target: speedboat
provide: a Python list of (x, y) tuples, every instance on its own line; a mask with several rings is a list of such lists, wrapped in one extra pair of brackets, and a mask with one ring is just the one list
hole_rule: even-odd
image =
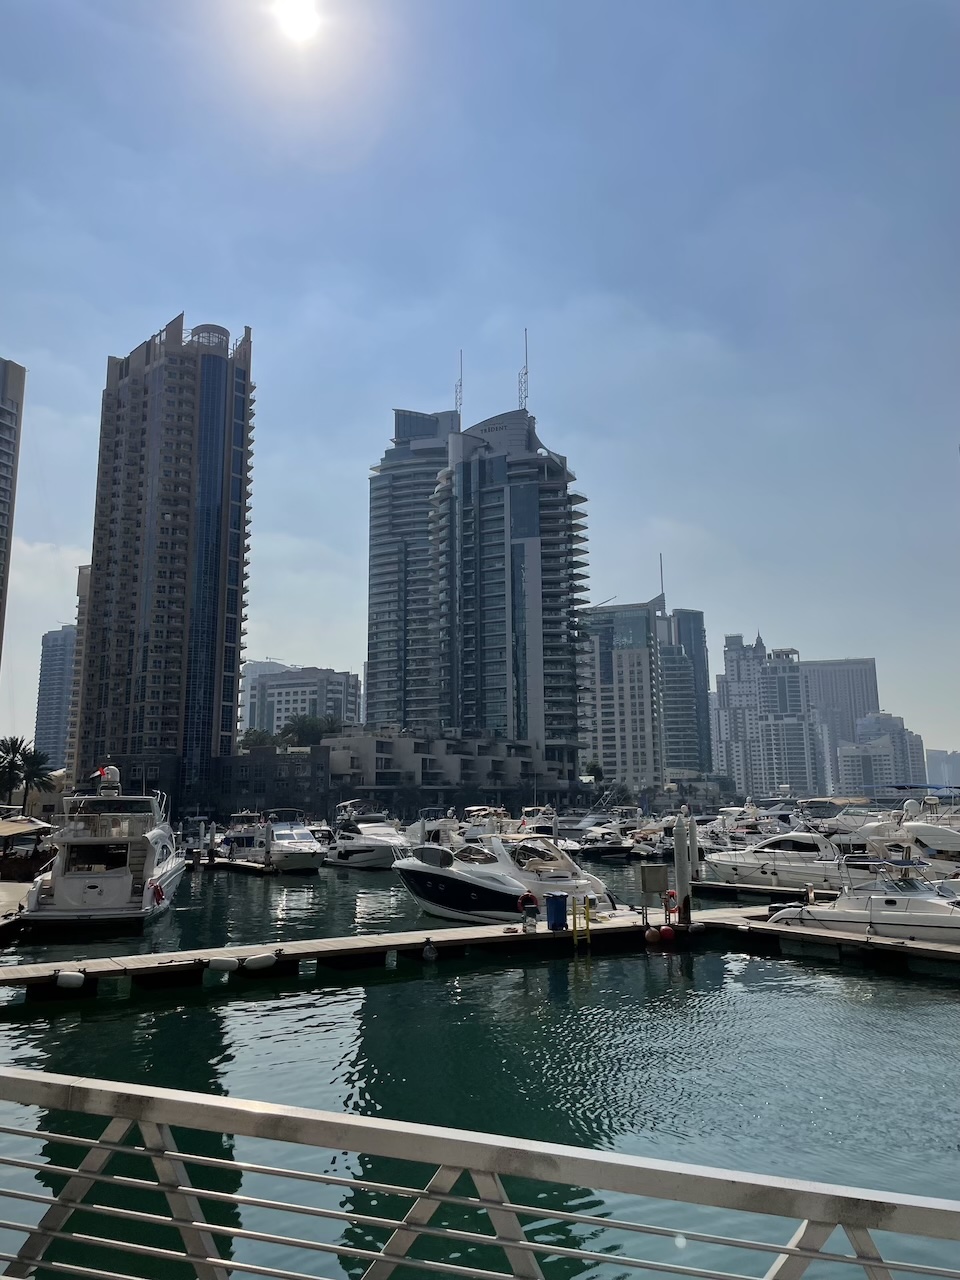
[(565, 893), (578, 902), (592, 896), (603, 911), (617, 908), (603, 881), (581, 869), (554, 841), (543, 836), (518, 834), (480, 834), (456, 850), (432, 844), (419, 846), (393, 864), (403, 884), (425, 913), (449, 920), (516, 923), (522, 918), (527, 895), (533, 895), (543, 913), (545, 895), (552, 892)]
[(344, 802), (337, 806), (337, 818), (335, 846), (327, 852), (326, 864), (362, 869), (389, 869), (410, 847), (409, 842), (387, 818), (385, 814), (357, 811), (356, 802)]
[(99, 771), (97, 793), (64, 797), (64, 823), (50, 838), (58, 851), (27, 892), (21, 915), (23, 924), (33, 930), (52, 928), (95, 928), (117, 932), (137, 932), (168, 910), (186, 866), (168, 819), (165, 795), (122, 795), (119, 769), (110, 765)]
[(889, 861), (881, 859), (870, 863), (872, 874), (869, 883), (845, 883), (835, 901), (785, 907), (770, 918), (771, 923), (803, 926), (858, 934), (960, 945), (960, 894), (957, 881), (930, 882), (923, 874), (924, 864), (913, 861)]

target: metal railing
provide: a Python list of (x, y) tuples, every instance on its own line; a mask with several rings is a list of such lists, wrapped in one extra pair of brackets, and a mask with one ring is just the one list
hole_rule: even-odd
[(11, 1069), (0, 1071), (0, 1098), (8, 1104), (0, 1113), (0, 1260), (6, 1276), (74, 1276), (126, 1280), (135, 1276), (195, 1276), (202, 1280), (249, 1276), (312, 1280), (331, 1274), (377, 1280), (393, 1275), (476, 1277), (482, 1280), (656, 1275), (698, 1280), (798, 1280), (812, 1264), (815, 1277), (891, 1280), (896, 1276), (960, 1280), (960, 1202), (801, 1182), (474, 1133), (198, 1094)]

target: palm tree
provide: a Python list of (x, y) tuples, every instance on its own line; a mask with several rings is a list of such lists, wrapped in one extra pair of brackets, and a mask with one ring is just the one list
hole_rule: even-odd
[(264, 729), (251, 727), (246, 730), (240, 740), (240, 747), (247, 750), (252, 747), (276, 745), (278, 741), (277, 736)]
[(23, 810), (25, 814), (30, 791), (49, 792), (55, 789), (56, 784), (49, 768), (50, 760), (48, 754), (31, 746), (21, 752), (23, 796)]
[(320, 743), (324, 737), (337, 736), (343, 725), (337, 716), (316, 716), (297, 714), (289, 719), (281, 731), (280, 738), (291, 745), (304, 747)]
[(28, 748), (27, 740), (18, 736), (0, 737), (0, 789), (5, 793), (7, 805), (11, 804), (13, 793), (23, 784), (23, 757)]

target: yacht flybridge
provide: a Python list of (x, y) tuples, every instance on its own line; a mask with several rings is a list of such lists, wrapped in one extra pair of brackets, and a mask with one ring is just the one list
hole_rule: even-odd
[(183, 852), (179, 850), (166, 813), (166, 798), (161, 795), (122, 795), (119, 770), (111, 765), (100, 771), (97, 794), (64, 797), (64, 825), (50, 836), (57, 854), (29, 888), (20, 918), (31, 930), (49, 927), (97, 927), (120, 931), (138, 930), (168, 909), (185, 867)]
[(601, 879), (582, 870), (552, 839), (539, 835), (515, 834), (479, 834), (457, 849), (429, 843), (417, 847), (392, 865), (406, 888), (427, 914), (458, 921), (517, 922), (523, 917), (522, 896), (532, 894), (544, 912), (544, 895), (553, 892), (565, 893), (578, 902), (592, 896), (601, 910), (610, 911), (617, 905)]

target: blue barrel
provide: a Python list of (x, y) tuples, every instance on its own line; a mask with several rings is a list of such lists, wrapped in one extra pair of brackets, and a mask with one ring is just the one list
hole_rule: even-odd
[(547, 925), (549, 930), (555, 932), (567, 930), (567, 908), (568, 894), (560, 892), (552, 892), (544, 895), (546, 909)]

